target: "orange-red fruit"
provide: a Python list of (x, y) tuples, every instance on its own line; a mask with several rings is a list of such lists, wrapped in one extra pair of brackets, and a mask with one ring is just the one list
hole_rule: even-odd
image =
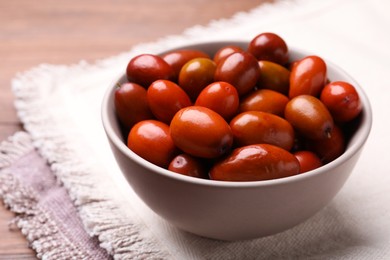
[(158, 80), (153, 82), (150, 86), (147, 91), (147, 97), (150, 109), (158, 120), (169, 124), (176, 112), (185, 107), (192, 105), (191, 101), (187, 94), (175, 83), (171, 81), (165, 80)]
[(129, 82), (133, 82), (141, 85), (146, 88), (154, 81), (160, 79), (166, 79), (171, 80), (174, 76), (174, 72), (172, 68), (169, 64), (165, 62), (165, 60), (160, 57), (156, 55), (150, 54), (141, 54), (131, 59), (127, 67), (126, 72)]
[(214, 61), (208, 58), (196, 58), (187, 62), (182, 68), (179, 74), (178, 82), (180, 86), (189, 96), (193, 101), (195, 101), (200, 92), (208, 85), (213, 82), (214, 75), (216, 68)]
[(141, 157), (154, 164), (164, 168), (168, 167), (169, 164), (177, 153), (177, 149), (175, 146), (169, 133), (169, 126), (159, 121), (153, 120), (145, 120), (135, 124), (129, 133), (127, 142), (127, 146), (135, 153)]
[(274, 33), (266, 32), (260, 34), (253, 38), (249, 45), (248, 50), (251, 53), (259, 60), (265, 60), (274, 62), (283, 65), (287, 63), (289, 59), (288, 54), (288, 48), (286, 42), (278, 35)]
[(213, 58), (213, 59), (216, 64), (220, 62), (221, 60), (225, 58), (231, 54), (236, 52), (240, 52), (244, 51), (241, 47), (234, 45), (229, 45), (221, 48), (216, 52)]
[(320, 99), (325, 105), (331, 113), (335, 121), (342, 122), (347, 122), (352, 120), (357, 117), (360, 113), (362, 109), (362, 105), (358, 94), (354, 86), (346, 82), (340, 81), (336, 81), (328, 84), (324, 87), (321, 93)]
[(193, 177), (202, 178), (207, 178), (208, 174), (207, 167), (206, 167), (204, 162), (200, 159), (187, 154), (180, 154), (175, 157), (171, 162), (168, 168), (168, 170), (184, 175)]
[(234, 138), (235, 144), (239, 146), (262, 143), (271, 144), (278, 146), (286, 150), (290, 150), (293, 146), (294, 142), (294, 130), (290, 123), (281, 117), (269, 113), (258, 111), (247, 111), (238, 115), (231, 120), (230, 125)]
[(260, 73), (260, 78), (258, 82), (258, 87), (261, 88), (270, 89), (281, 93), (287, 96), (289, 91), (290, 77), (290, 71), (284, 67), (279, 64), (269, 61), (261, 60), (259, 61)]
[(290, 82), (289, 97), (291, 98), (295, 97), (299, 95), (310, 95), (318, 97), (322, 89), (325, 85), (327, 80), (327, 69), (325, 61), (321, 58), (317, 56), (307, 56), (301, 60), (297, 61), (292, 68), (290, 76)]
[(322, 166), (322, 163), (319, 157), (313, 152), (305, 150), (300, 150), (302, 151), (298, 151), (293, 154), (298, 160), (300, 165), (300, 173), (308, 172), (309, 171), (313, 170)]
[(136, 123), (140, 121), (153, 118), (153, 114), (152, 114), (148, 105), (147, 97), (147, 93), (145, 89), (141, 86), (137, 84), (133, 83), (123, 83), (116, 88), (115, 91), (114, 103), (116, 112), (118, 117), (120, 121), (125, 127), (129, 129)]
[(334, 126), (333, 118), (330, 113), (326, 107), (320, 100), (313, 96), (309, 95), (300, 95), (290, 100), (287, 104), (285, 110), (285, 119), (290, 122), (293, 127), (306, 138), (313, 139), (323, 139), (330, 138), (331, 133)]
[(169, 52), (161, 56), (172, 68), (174, 72), (174, 80), (177, 80), (181, 69), (184, 65), (186, 63), (192, 59), (197, 58), (210, 58), (209, 55), (202, 51), (194, 49), (184, 49), (182, 50), (178, 50)]
[(215, 164), (210, 171), (210, 178), (214, 180), (229, 181), (256, 181), (276, 179), (295, 175), (299, 173), (299, 163), (295, 156), (289, 152), (279, 147), (267, 144), (255, 144), (247, 146), (237, 148), (223, 160)]
[(226, 82), (214, 82), (209, 85), (201, 92), (196, 100), (195, 105), (199, 106), (203, 106), (211, 109), (219, 114), (227, 120), (231, 119), (238, 111), (239, 103), (239, 98), (238, 93), (234, 86)]
[(219, 114), (208, 108), (199, 106), (191, 106), (182, 109), (175, 115), (170, 124), (170, 133), (176, 146), (186, 153), (197, 157), (208, 158), (215, 158), (221, 156), (230, 150), (233, 142), (233, 136), (230, 127), (224, 119)]
[(319, 157), (324, 164), (328, 163), (332, 161), (337, 158), (344, 153), (345, 149), (345, 145), (346, 143), (344, 134), (340, 128), (336, 124), (333, 129), (330, 133), (330, 138), (325, 138), (317, 140), (312, 140), (308, 141), (306, 145), (308, 149), (314, 151)]
[(240, 112), (249, 111), (261, 111), (271, 113), (280, 116), (284, 116), (285, 105), (289, 102), (289, 98), (281, 93), (272, 90), (266, 89), (260, 89), (252, 92), (241, 101), (240, 106)]
[(214, 81), (224, 81), (229, 83), (235, 86), (240, 96), (244, 95), (250, 92), (255, 86), (259, 78), (260, 74), (258, 61), (256, 59), (253, 55), (247, 52), (235, 52), (219, 62), (217, 65), (214, 78)]

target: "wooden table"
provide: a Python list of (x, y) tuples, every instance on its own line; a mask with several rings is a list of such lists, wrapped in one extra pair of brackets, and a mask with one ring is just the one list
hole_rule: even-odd
[[(17, 72), (23, 71), (41, 63), (66, 64), (75, 63), (82, 59), (92, 62), (130, 49), (134, 44), (153, 41), (166, 35), (179, 34), (186, 28), (198, 24), (207, 25), (212, 19), (228, 18), (238, 11), (247, 11), (260, 4), (272, 0), (218, 0), (214, 1), (202, 0), (183, 1), (179, 0), (111, 0), (42, 0), (38, 1), (20, 0), (13, 1), (0, 1), (0, 132), (0, 142), (22, 128), (13, 105), (13, 97), (10, 86), (10, 82)], [(0, 259), (35, 259), (35, 253), (29, 248), (25, 239), (19, 230), (9, 230), (9, 223), (13, 216), (0, 202)]]

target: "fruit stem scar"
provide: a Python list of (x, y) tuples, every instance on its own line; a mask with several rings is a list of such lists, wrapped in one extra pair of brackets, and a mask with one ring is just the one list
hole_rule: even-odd
[(329, 127), (328, 126), (325, 130), (325, 132), (326, 138), (330, 139), (332, 137), (331, 133), (332, 129)]

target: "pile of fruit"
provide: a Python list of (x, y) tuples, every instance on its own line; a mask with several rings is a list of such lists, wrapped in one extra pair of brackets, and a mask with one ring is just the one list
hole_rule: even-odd
[(274, 179), (295, 175), (315, 169), (339, 157), (344, 151), (348, 136), (345, 129), (357, 119), (362, 109), (359, 96), (354, 86), (347, 82), (328, 79), (326, 62), (320, 57), (313, 55), (294, 61), (290, 60), (287, 44), (281, 37), (273, 33), (261, 33), (252, 39), (246, 49), (235, 45), (224, 46), (211, 56), (203, 51), (195, 49), (182, 49), (160, 55), (144, 54), (133, 57), (128, 64), (126, 72), (128, 82), (118, 84), (115, 93), (115, 107), (117, 116), (127, 136), (127, 145), (134, 153), (156, 165), (177, 173), (200, 178), (228, 181), (253, 181)]

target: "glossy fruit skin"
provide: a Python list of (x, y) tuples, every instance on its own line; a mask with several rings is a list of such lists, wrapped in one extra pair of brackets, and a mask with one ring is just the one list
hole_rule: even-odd
[(253, 38), (248, 47), (248, 51), (254, 55), (258, 60), (265, 60), (277, 63), (283, 65), (287, 64), (289, 59), (288, 52), (288, 48), (286, 43), (279, 35), (272, 33), (266, 32), (260, 34)]
[(199, 178), (203, 178), (204, 179), (208, 177), (208, 173), (207, 168), (205, 165), (204, 161), (200, 159), (187, 154), (179, 154), (172, 160), (168, 167), (168, 170), (181, 174), (188, 176)]
[(305, 150), (301, 150), (303, 151), (298, 151), (293, 154), (298, 160), (300, 165), (300, 173), (308, 172), (309, 171), (313, 170), (322, 166), (322, 163), (319, 157), (313, 152)]
[(235, 52), (219, 62), (216, 69), (214, 79), (216, 81), (224, 81), (229, 83), (235, 86), (240, 96), (242, 96), (250, 92), (254, 88), (256, 84), (259, 79), (260, 74), (258, 61), (256, 59), (253, 55), (247, 52)]
[(226, 82), (213, 82), (205, 88), (201, 92), (196, 100), (195, 105), (207, 107), (221, 115), (226, 120), (230, 120), (237, 113), (239, 106), (239, 98), (238, 93), (235, 87), (230, 84)]
[(221, 48), (217, 51), (213, 57), (214, 62), (217, 64), (222, 60), (231, 54), (236, 52), (240, 52), (244, 51), (241, 47), (234, 45), (229, 45)]
[(232, 146), (233, 140), (233, 136), (230, 127), (224, 119), (219, 114), (208, 108), (199, 106), (191, 106), (182, 109), (175, 115), (170, 124), (170, 133), (176, 146), (184, 152), (193, 156), (204, 158), (216, 158), (228, 152)]
[(334, 122), (332, 117), (330, 113), (323, 103), (317, 98), (313, 96), (309, 95), (300, 95), (290, 100), (287, 104), (285, 110), (285, 119), (290, 122), (293, 127), (302, 134), (305, 138), (314, 139), (320, 139), (329, 138), (332, 130), (334, 126)]
[(177, 81), (181, 69), (184, 65), (186, 63), (191, 60), (195, 58), (210, 58), (210, 56), (204, 52), (199, 50), (193, 49), (184, 49), (182, 50), (178, 50), (167, 53), (161, 56), (172, 68), (174, 71), (174, 76), (173, 81)]
[(246, 146), (246, 145), (263, 143), (270, 144), (280, 147), (288, 151), (294, 146), (294, 130), (290, 123), (281, 117), (269, 113), (258, 111), (247, 111), (238, 115), (231, 120), (230, 125), (234, 138), (235, 145), (240, 146)]
[(284, 67), (279, 64), (269, 61), (261, 60), (259, 61), (260, 73), (260, 79), (257, 84), (259, 88), (270, 89), (281, 93), (287, 96), (289, 91), (290, 77), (290, 71)]
[(191, 101), (187, 94), (175, 83), (171, 81), (165, 80), (157, 80), (152, 83), (149, 87), (147, 91), (147, 97), (150, 109), (156, 118), (161, 121), (169, 125), (174, 115), (182, 108), (192, 105)]
[(340, 122), (347, 122), (352, 120), (357, 117), (360, 113), (362, 109), (362, 105), (358, 94), (354, 86), (346, 82), (340, 81), (336, 81), (328, 84), (324, 87), (321, 93), (320, 99), (325, 105), (328, 109), (332, 115), (335, 121)]
[(138, 84), (146, 88), (154, 81), (160, 79), (165, 79), (170, 80), (174, 77), (174, 72), (171, 66), (167, 63), (160, 57), (156, 55), (150, 54), (142, 54), (132, 58), (128, 64), (126, 71), (126, 74), (129, 82), (133, 82)]
[(163, 168), (167, 168), (169, 164), (176, 155), (178, 151), (172, 140), (172, 139), (169, 133), (169, 126), (159, 121), (155, 120), (145, 120), (135, 124), (129, 133), (127, 141), (127, 146), (135, 153), (141, 157), (154, 164)]
[(240, 107), (240, 112), (251, 111), (261, 111), (274, 114), (283, 117), (286, 104), (289, 102), (289, 98), (281, 93), (272, 90), (266, 89), (260, 89), (252, 92), (243, 99), (241, 100)]
[(141, 86), (137, 84), (133, 83), (124, 83), (115, 88), (115, 93), (114, 102), (116, 113), (121, 123), (128, 129), (129, 129), (135, 124), (140, 121), (153, 118), (153, 114), (152, 114), (148, 104), (147, 97), (147, 93), (145, 89)]
[(210, 171), (210, 179), (224, 181), (256, 181), (276, 179), (295, 175), (299, 173), (299, 163), (295, 156), (289, 152), (279, 147), (267, 144), (256, 144), (247, 146), (237, 148), (223, 160), (215, 164)]
[(321, 58), (313, 55), (314, 56), (308, 56), (296, 62), (292, 68), (290, 76), (290, 82), (289, 97), (291, 98), (295, 97), (299, 95), (310, 95), (314, 96), (319, 97), (320, 94), (327, 81), (327, 69), (325, 61)]
[(335, 125), (333, 129), (330, 134), (330, 138), (326, 138), (315, 140), (308, 140), (306, 145), (308, 149), (316, 153), (324, 164), (328, 163), (334, 160), (344, 153), (346, 143), (344, 134), (339, 126)]
[(189, 96), (191, 100), (195, 101), (200, 92), (208, 85), (213, 82), (214, 75), (216, 68), (216, 64), (211, 59), (205, 58), (196, 58), (187, 62), (182, 68), (179, 74), (178, 82), (180, 86)]

